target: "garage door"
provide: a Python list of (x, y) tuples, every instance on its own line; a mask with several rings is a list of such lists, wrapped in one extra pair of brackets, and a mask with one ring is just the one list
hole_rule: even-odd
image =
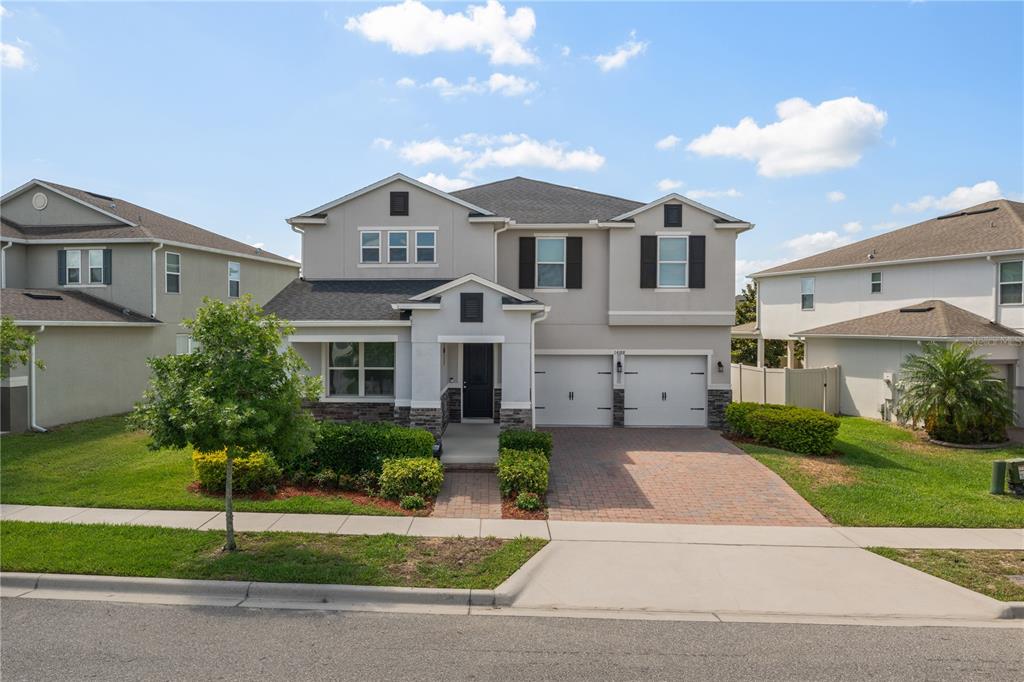
[(539, 425), (611, 426), (612, 422), (612, 393), (611, 356), (537, 356), (535, 365), (536, 377), (536, 420)]
[(625, 381), (625, 426), (706, 426), (706, 356), (630, 356), (627, 351)]

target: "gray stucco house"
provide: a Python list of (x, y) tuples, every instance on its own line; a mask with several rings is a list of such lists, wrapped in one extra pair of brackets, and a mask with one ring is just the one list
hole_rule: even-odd
[(191, 342), (180, 321), (192, 315), (205, 295), (230, 301), (248, 292), (261, 305), (298, 275), (300, 264), (120, 199), (34, 179), (2, 196), (0, 205), (0, 312), (37, 335), (35, 355), (47, 365), (45, 371), (18, 367), (0, 388), (0, 412), (3, 431), (40, 428), (129, 410), (141, 396), (149, 380), (148, 357), (189, 351)]
[(754, 225), (675, 194), (645, 203), (519, 177), (448, 193), (398, 173), (287, 220), (302, 237), (303, 277), (292, 282), (268, 303), (267, 309), (293, 322), (297, 332), (288, 340), (323, 380), (323, 395), (312, 408), (321, 417), (343, 420), (391, 420), (442, 432), (449, 422), (494, 421), (503, 427), (543, 425), (634, 426), (721, 426), (729, 397), (730, 328), (734, 321), (735, 240)]

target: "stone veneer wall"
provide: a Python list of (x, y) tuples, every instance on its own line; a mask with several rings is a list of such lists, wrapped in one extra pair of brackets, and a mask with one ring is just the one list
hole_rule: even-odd
[(613, 427), (620, 428), (624, 427), (625, 401), (625, 388), (615, 388), (613, 391), (613, 404), (612, 408), (613, 418)]
[(732, 393), (731, 389), (708, 389), (707, 394), (707, 424), (709, 429), (722, 430), (726, 429), (725, 412), (726, 406), (732, 402)]
[(462, 389), (457, 387), (450, 387), (446, 389), (446, 396), (442, 397), (442, 402), (447, 401), (448, 423), (461, 423), (462, 411)]
[(442, 409), (440, 408), (410, 408), (409, 425), (412, 427), (425, 429), (431, 432), (436, 438), (440, 438), (444, 430), (444, 424), (443, 420)]
[(445, 429), (450, 421), (450, 406), (448, 400), (449, 389), (445, 388), (440, 397), (441, 412), (442, 430)]
[(501, 424), (501, 405), (502, 389), (497, 387), (493, 389), (492, 414), (494, 423)]
[(530, 409), (507, 408), (500, 409), (500, 431), (503, 431), (514, 428), (521, 429), (532, 429), (532, 413)]
[(363, 421), (369, 422), (378, 421), (397, 421), (398, 411), (406, 408), (397, 408), (390, 402), (373, 403), (367, 402), (324, 402), (318, 401), (304, 404), (309, 408), (316, 419), (342, 422)]
[(399, 425), (408, 427), (410, 423), (410, 406), (396, 406), (394, 409), (394, 422)]

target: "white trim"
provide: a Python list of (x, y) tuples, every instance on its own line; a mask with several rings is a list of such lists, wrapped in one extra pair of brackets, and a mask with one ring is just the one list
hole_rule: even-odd
[(667, 229), (656, 231), (655, 236), (682, 237), (688, 237), (692, 235), (691, 231), (684, 230), (681, 228), (665, 228)]
[(653, 349), (627, 350), (623, 351), (627, 357), (631, 355), (642, 356), (696, 356), (703, 355), (710, 356), (714, 354), (714, 351), (707, 349)]
[(595, 231), (599, 229), (613, 227), (634, 227), (633, 223), (624, 224), (620, 223), (598, 222), (594, 221), (586, 223), (518, 223), (515, 220), (509, 221), (508, 228), (516, 231), (523, 230), (543, 231), (550, 230), (584, 230)]
[[(101, 247), (92, 249), (82, 249), (87, 255), (87, 265), (86, 270), (88, 271), (87, 282), (90, 285), (105, 286), (106, 274), (104, 264), (104, 253), (106, 249)], [(93, 265), (93, 259), (92, 254), (97, 252), (100, 254), (100, 263), (98, 267), (100, 271), (100, 277), (98, 282), (93, 280), (93, 275), (92, 271), (97, 267)]]
[(654, 315), (679, 316), (723, 315), (735, 316), (735, 311), (729, 310), (725, 311), (711, 310), (652, 310), (648, 311), (640, 310), (608, 310), (609, 315), (633, 316)]
[(481, 224), (506, 223), (512, 222), (509, 218), (490, 215), (485, 216), (470, 216), (467, 221), (473, 224)]
[(132, 322), (110, 321), (42, 320), (14, 320), (14, 324), (18, 326), (95, 326), (105, 327), (109, 326), (122, 327), (152, 327), (162, 323), (154, 321), (152, 322)]
[[(367, 366), (365, 362), (365, 343), (389, 343), (385, 341), (369, 340), (350, 340), (331, 338), (327, 341), (321, 343), (322, 395), (326, 398), (339, 398), (350, 401), (354, 398), (367, 399), (366, 402), (380, 402), (391, 401), (395, 400), (395, 395), (366, 395), (365, 377), (366, 371), (392, 371), (393, 391), (397, 389), (397, 338), (393, 343), (393, 359), (391, 367), (375, 366)], [(357, 372), (357, 396), (347, 395), (329, 395), (331, 370)], [(357, 345), (358, 361), (355, 367), (331, 366), (331, 351), (330, 347), (332, 343), (353, 343)]]
[(332, 403), (362, 403), (381, 404), (396, 405), (398, 401), (392, 398), (386, 396), (376, 397), (370, 396), (366, 397), (350, 396), (330, 396), (324, 395), (319, 398), (319, 402)]
[(391, 263), (358, 263), (356, 268), (439, 268), (439, 263), (401, 263), (393, 262)]
[(7, 201), (8, 199), (18, 195), (32, 186), (37, 185), (47, 189), (65, 198), (124, 224), (135, 227), (137, 224), (69, 194), (38, 179), (33, 179), (19, 187), (14, 189), (0, 197), (0, 202)]
[[(165, 257), (164, 278), (165, 287), (164, 292), (167, 295), (181, 295), (182, 274), (181, 272), (182, 258), (179, 252), (165, 251), (164, 253)], [(168, 273), (168, 255), (174, 255), (178, 256), (178, 273)], [(178, 291), (174, 292), (169, 292), (167, 284), (169, 274), (176, 274), (178, 281)]]
[[(534, 273), (535, 283), (534, 290), (553, 291), (567, 291), (567, 235), (563, 234), (553, 234), (535, 237), (534, 264)], [(539, 258), (539, 241), (560, 241), (562, 246), (562, 256), (560, 261), (548, 261), (542, 262)], [(560, 286), (544, 286), (540, 285), (540, 276), (539, 271), (541, 265), (561, 265), (561, 280)]]
[(411, 403), (411, 399), (402, 399), (396, 398), (394, 401), (394, 405), (397, 407), (410, 407)]
[[(360, 266), (367, 265), (372, 265), (376, 266), (387, 265), (383, 259), (383, 236), (387, 232), (378, 229), (359, 232), (359, 248), (360, 250), (358, 263)], [(376, 247), (377, 253), (377, 261), (368, 261), (364, 259), (364, 250), (375, 248), (371, 246), (365, 246), (363, 239), (366, 234), (376, 234), (378, 243)]]
[(555, 293), (568, 293), (570, 290), (566, 288), (556, 288), (536, 287), (530, 290), (535, 292), (539, 291), (546, 294)]
[(323, 225), (327, 224), (327, 218), (299, 217), (287, 219), (286, 222), (293, 227), (301, 225)]
[(6, 250), (12, 246), (14, 242), (13, 241), (9, 241), (0, 248), (0, 288), (8, 288), (6, 283), (7, 277)]
[(291, 343), (297, 342), (304, 343), (358, 342), (385, 342), (398, 343), (399, 339), (397, 335), (377, 334), (344, 334), (322, 335), (311, 335), (305, 336), (293, 334), (286, 337), (286, 342)]
[(873, 260), (862, 263), (812, 268), (797, 269), (785, 271), (768, 273), (753, 273), (747, 276), (752, 279), (798, 275), (852, 269), (875, 269), (881, 266), (886, 266), (910, 264), (979, 258), (989, 258), (1001, 256), (1019, 256), (1024, 254), (1024, 249), (1013, 249), (1003, 251), (983, 252), (903, 259), (899, 260), (881, 261)]
[(439, 226), (407, 226), (365, 225), (356, 227), (358, 232), (367, 231), (406, 231), (410, 230), (425, 231), (439, 231)]
[(492, 212), (477, 206), (401, 173), (396, 173), (388, 177), (343, 196), (337, 199), (305, 212), (291, 219), (312, 217), (319, 213), (325, 212), (339, 205), (397, 181), (403, 181), (418, 188), (449, 200), (474, 212), (489, 216), (494, 216)]
[[(419, 266), (438, 265), (437, 255), (438, 227), (421, 229), (417, 228), (411, 230), (413, 237), (412, 252), (410, 262)], [(428, 247), (426, 246), (420, 247), (418, 241), (419, 234), (431, 234), (433, 237), (433, 244)], [(431, 260), (420, 260), (418, 252), (420, 248), (431, 249), (433, 256)]]
[(435, 288), (410, 297), (411, 301), (421, 301), (429, 298), (466, 283), (471, 282), (490, 288), (494, 290), (522, 301), (532, 301), (532, 299), (517, 291), (505, 287), (473, 273), (470, 273)]
[(9, 377), (6, 379), (0, 380), (0, 385), (13, 388), (18, 387), (29, 386), (29, 379), (28, 375), (21, 376)]
[(713, 384), (709, 383), (706, 388), (709, 390), (731, 390), (732, 388), (731, 384)]
[(640, 213), (670, 201), (674, 200), (706, 212), (716, 217), (734, 224), (743, 225), (748, 225), (752, 228), (751, 224), (695, 201), (677, 193), (670, 193), (645, 205), (618, 216), (613, 217), (611, 221), (619, 221), (628, 219)]
[[(39, 386), (36, 371), (37, 360), (36, 355), (37, 343), (31, 343), (30, 350), (29, 375), (30, 379), (30, 414), (29, 423), (31, 428), (37, 431), (45, 432), (47, 430), (37, 424), (37, 395)], [(35, 334), (37, 342), (38, 336), (46, 331), (46, 324), (40, 324)]]
[(539, 312), (544, 310), (546, 307), (542, 304), (502, 304), (502, 311), (520, 311)]
[(401, 327), (409, 327), (412, 323), (408, 320), (345, 320), (329, 319), (327, 320), (309, 320), (289, 321), (290, 325), (297, 328), (306, 327), (390, 327), (394, 326)]
[(151, 280), (152, 290), (151, 313), (151, 317), (156, 319), (157, 315), (158, 283), (157, 285), (157, 252), (165, 247), (161, 241), (151, 250)]
[(481, 335), (440, 335), (436, 338), (438, 343), (453, 343), (476, 344), (499, 343), (505, 343), (505, 336)]
[[(389, 229), (387, 232), (387, 263), (390, 265), (394, 264), (403, 265), (414, 264), (410, 262), (409, 243), (409, 230), (405, 229)], [(392, 246), (391, 241), (391, 235), (403, 234), (405, 237), (405, 246)], [(392, 249), (404, 249), (405, 253), (405, 259), (401, 260), (392, 260), (391, 253)]]
[[(85, 285), (82, 275), (82, 253), (83, 249), (64, 249), (64, 283), (59, 286), (81, 286)], [(77, 264), (72, 266), (70, 257), (71, 253), (75, 253), (77, 258)], [(76, 270), (76, 281), (71, 282), (70, 271)]]
[(501, 409), (532, 409), (532, 401), (520, 401), (516, 402), (510, 401), (502, 401), (500, 405)]
[[(680, 233), (680, 234), (657, 235), (657, 239), (656, 260), (656, 290), (689, 290), (689, 276), (690, 272), (689, 263), (690, 248), (689, 247), (689, 235)], [(661, 247), (662, 241), (667, 239), (680, 240), (685, 240), (685, 258), (681, 260), (662, 260)], [(676, 265), (682, 265), (684, 268), (684, 280), (681, 285), (661, 284), (661, 264)]]
[(914, 341), (933, 342), (986, 342), (998, 345), (1015, 345), (1024, 344), (1024, 336), (1020, 337), (1005, 336), (997, 337), (976, 337), (972, 336), (956, 337), (899, 336), (840, 334), (809, 334), (797, 332), (789, 336), (799, 340), (811, 338), (869, 339), (874, 340)]
[(111, 286), (104, 284), (70, 284), (58, 285), (58, 288), (63, 289), (77, 289), (100, 288)]
[(427, 401), (419, 400), (421, 401), (411, 400), (409, 406), (412, 409), (427, 409), (440, 408), (441, 404), (440, 400), (434, 401)]
[(439, 310), (442, 304), (438, 303), (425, 303), (418, 302), (414, 303), (394, 303), (390, 304), (393, 310)]
[(535, 350), (535, 355), (568, 355), (572, 356), (579, 355), (614, 355), (617, 351), (609, 349), (539, 349)]

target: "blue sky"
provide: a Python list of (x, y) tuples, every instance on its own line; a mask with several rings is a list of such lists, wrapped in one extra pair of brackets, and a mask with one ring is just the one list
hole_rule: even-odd
[(403, 4), (233, 3), (5, 3), (1, 21), (2, 190), (38, 177), (118, 196), (285, 255), (298, 254), (298, 239), (282, 220), (397, 171), (428, 178), (447, 189), (519, 175), (651, 201), (671, 188), (758, 225), (738, 240), (740, 274), (998, 196), (1020, 199), (1024, 189), (1024, 9), (1021, 3), (498, 4), (422, 4), (409, 0)]

